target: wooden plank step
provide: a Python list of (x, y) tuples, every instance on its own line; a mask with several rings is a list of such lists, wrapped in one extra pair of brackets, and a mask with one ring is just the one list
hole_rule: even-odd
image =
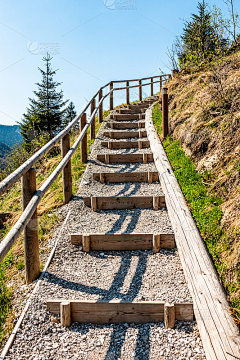
[(129, 172), (111, 173), (105, 172), (97, 173), (93, 173), (93, 179), (97, 181), (101, 181), (101, 183), (109, 182), (110, 183), (134, 182), (148, 182), (150, 183), (155, 182), (159, 180), (159, 176), (158, 172), (137, 172), (133, 171), (135, 172)]
[(135, 141), (103, 141), (101, 142), (101, 146), (106, 147), (109, 149), (123, 149), (136, 148), (141, 149), (145, 148), (149, 148), (149, 141), (147, 140), (137, 140)]
[(157, 211), (161, 208), (166, 206), (165, 201), (165, 196), (119, 196), (121, 197), (113, 196), (99, 196), (97, 197), (85, 197), (84, 202), (85, 206), (91, 207), (92, 211), (103, 210), (110, 210), (133, 209), (147, 209), (152, 208)]
[(108, 137), (112, 139), (121, 139), (138, 138), (142, 138), (147, 136), (147, 134), (146, 130), (141, 130), (137, 131), (106, 131), (102, 134), (106, 137)]
[(110, 116), (110, 119), (112, 119), (116, 121), (124, 121), (129, 120), (127, 121), (134, 120), (141, 120), (145, 118), (145, 115), (143, 114), (119, 114), (117, 115), (115, 114)]
[(95, 251), (120, 251), (143, 250), (149, 250), (153, 249), (153, 252), (156, 253), (160, 251), (160, 248), (169, 249), (173, 249), (175, 246), (175, 238), (174, 234), (71, 234), (71, 244), (80, 246), (83, 245), (83, 251), (89, 252), (90, 250)]
[[(71, 321), (96, 324), (129, 323), (141, 324), (148, 323), (155, 323), (165, 321), (165, 325), (168, 320), (164, 314), (167, 314), (166, 308), (169, 304), (158, 301), (149, 301), (132, 303), (128, 302), (121, 302), (117, 301), (105, 302), (86, 300), (68, 300), (69, 311), (68, 320), (65, 324), (63, 313), (59, 310), (62, 309), (62, 303), (67, 305), (67, 302), (62, 299), (57, 299), (55, 300), (47, 300), (46, 303), (47, 311), (57, 315), (60, 314), (61, 320), (61, 324), (64, 326), (70, 326)], [(193, 303), (173, 303), (174, 315), (174, 320), (183, 321), (193, 321)]]
[(145, 110), (144, 108), (135, 108), (131, 109), (124, 108), (120, 109), (116, 109), (116, 111), (120, 114), (142, 114), (146, 111)]
[(153, 162), (153, 157), (152, 153), (147, 153), (149, 154), (97, 154), (97, 160), (103, 162), (107, 163), (105, 164), (120, 163), (144, 163)]
[(145, 128), (145, 123), (144, 121), (140, 121), (138, 122), (109, 122), (105, 125), (109, 128), (114, 129), (128, 129)]

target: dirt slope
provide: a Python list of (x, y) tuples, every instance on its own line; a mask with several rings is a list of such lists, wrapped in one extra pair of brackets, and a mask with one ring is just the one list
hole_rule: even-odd
[(175, 75), (173, 80), (168, 83), (170, 106), (170, 126), (171, 134), (180, 141), (185, 152), (194, 162), (199, 173), (206, 170), (209, 174), (209, 181), (207, 185), (210, 193), (212, 191), (222, 197), (223, 201), (222, 206), (223, 215), (221, 223), (229, 237), (227, 243), (219, 249), (221, 261), (225, 264), (225, 270), (222, 279), (228, 289), (240, 305), (240, 49), (213, 64), (206, 66), (191, 73), (183, 72)]

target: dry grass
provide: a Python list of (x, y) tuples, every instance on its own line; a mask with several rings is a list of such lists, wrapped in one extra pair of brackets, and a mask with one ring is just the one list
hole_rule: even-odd
[(221, 208), (223, 212), (221, 224), (228, 235), (224, 243), (219, 244), (219, 258), (223, 265), (221, 273), (221, 278), (233, 307), (237, 304), (240, 306), (240, 180), (240, 50), (217, 62), (191, 74), (178, 74), (168, 84), (170, 103), (170, 129), (173, 137), (179, 140), (183, 149), (195, 164), (198, 172), (209, 172), (209, 192), (221, 197), (223, 201)]

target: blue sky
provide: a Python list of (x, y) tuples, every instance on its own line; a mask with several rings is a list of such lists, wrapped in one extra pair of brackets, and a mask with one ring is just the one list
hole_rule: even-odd
[[(181, 33), (183, 25), (183, 19), (189, 19), (191, 14), (195, 12), (198, 1), (192, 0), (156, 0), (152, 1), (140, 0), (73, 0), (20, 0), (1, 0), (0, 7), (0, 43), (1, 47), (0, 68), (0, 124), (9, 125), (15, 124), (21, 117), (29, 103), (28, 97), (33, 97), (32, 91), (37, 89), (35, 83), (41, 80), (40, 73), (37, 68), (43, 66), (42, 58), (48, 50), (53, 57), (52, 64), (53, 69), (59, 69), (56, 76), (56, 80), (63, 82), (61, 86), (64, 92), (65, 99), (73, 101), (78, 112), (82, 109), (88, 99), (95, 93), (98, 88), (111, 80), (138, 78), (159, 75), (161, 68), (165, 73), (169, 72), (166, 52), (174, 40), (175, 36)], [(210, 5), (216, 4), (227, 16), (227, 10), (222, 0), (208, 1)], [(116, 103), (124, 102), (121, 92), (116, 99)]]

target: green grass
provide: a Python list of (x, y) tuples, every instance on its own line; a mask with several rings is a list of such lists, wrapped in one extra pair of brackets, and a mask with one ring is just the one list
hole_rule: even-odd
[[(176, 177), (190, 209), (193, 217), (211, 255), (222, 282), (229, 297), (231, 307), (235, 318), (239, 320), (240, 316), (240, 300), (238, 296), (234, 296), (240, 291), (240, 284), (237, 285), (231, 281), (225, 279), (225, 274), (231, 265), (226, 263), (223, 255), (225, 251), (231, 252), (232, 243), (231, 236), (221, 227), (221, 221), (223, 214), (221, 209), (222, 199), (211, 192), (211, 186), (204, 184), (213, 182), (213, 177), (211, 173), (198, 173), (195, 168), (194, 164), (191, 160), (184, 152), (179, 141), (175, 140), (169, 136), (163, 140), (163, 145)], [(155, 105), (153, 112), (153, 121), (160, 135), (162, 134), (162, 117), (158, 105)], [(235, 269), (236, 278), (240, 276), (240, 268)]]

